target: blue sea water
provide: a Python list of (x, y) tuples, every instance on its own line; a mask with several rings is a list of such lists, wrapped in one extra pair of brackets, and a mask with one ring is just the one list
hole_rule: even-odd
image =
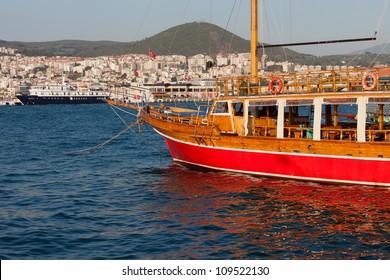
[[(220, 172), (192, 170), (173, 162), (162, 138), (144, 124), (140, 134), (136, 126), (103, 146), (88, 150), (112, 138), (126, 127), (124, 122), (135, 121), (135, 117), (119, 111), (115, 112), (107, 105), (58, 105), (44, 106), (0, 107), (0, 259), (279, 259), (390, 259), (390, 189), (359, 186), (339, 186), (280, 180)], [(86, 151), (70, 153), (79, 150)]]

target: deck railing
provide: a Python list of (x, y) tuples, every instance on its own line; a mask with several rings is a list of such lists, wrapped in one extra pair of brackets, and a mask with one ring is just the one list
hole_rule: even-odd
[(239, 77), (217, 78), (217, 96), (238, 95), (282, 94), (313, 93), (320, 93), (346, 91), (386, 91), (390, 90), (390, 68), (372, 68), (352, 69), (325, 71), (316, 71), (300, 73), (266, 73), (257, 77), (245, 76)]

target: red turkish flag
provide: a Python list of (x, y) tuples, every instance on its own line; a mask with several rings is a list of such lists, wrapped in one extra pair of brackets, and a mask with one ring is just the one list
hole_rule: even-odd
[(149, 48), (149, 56), (154, 59), (156, 59), (156, 54), (152, 51), (153, 50)]

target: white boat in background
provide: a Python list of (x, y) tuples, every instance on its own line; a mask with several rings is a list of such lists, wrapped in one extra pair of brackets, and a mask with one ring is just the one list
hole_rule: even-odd
[(110, 100), (118, 103), (125, 104), (149, 103), (167, 101), (173, 102), (194, 101), (210, 101), (216, 97), (215, 79), (206, 83), (198, 82), (199, 83), (189, 82), (167, 83), (139, 84), (123, 85), (114, 85), (110, 92)]
[(105, 103), (109, 94), (101, 87), (94, 87), (86, 85), (78, 85), (74, 86), (63, 83), (64, 84), (55, 84), (35, 85), (30, 87), (28, 91), (21, 91), (15, 95), (24, 105), (37, 105), (60, 104), (88, 104)]
[(139, 84), (131, 84), (127, 85), (112, 85), (113, 89), (110, 90), (109, 99), (125, 104), (142, 103), (151, 103), (155, 102), (154, 96), (151, 91), (151, 89), (143, 85)]
[(214, 85), (206, 84), (198, 82), (197, 83), (191, 82), (187, 82), (183, 81), (176, 83), (168, 83), (148, 84), (144, 85), (149, 88), (155, 97), (156, 101), (162, 100), (179, 101), (209, 101), (215, 98), (216, 94), (215, 79), (214, 79)]

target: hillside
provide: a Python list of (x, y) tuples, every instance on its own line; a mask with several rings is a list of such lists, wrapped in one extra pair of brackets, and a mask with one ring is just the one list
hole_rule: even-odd
[(22, 54), (29, 56), (68, 56), (93, 57), (107, 55), (114, 55), (126, 53), (126, 48), (128, 48), (128, 43), (124, 43), (108, 41), (93, 41), (71, 40), (59, 40), (61, 41), (41, 42), (11, 42), (0, 41), (0, 47), (3, 46), (17, 49)]
[[(66, 40), (47, 42), (14, 42), (0, 41), (0, 46), (11, 47), (19, 50), (20, 53), (30, 56), (69, 56), (92, 57), (107, 55), (117, 55), (133, 53), (142, 53), (147, 54), (150, 47), (157, 55), (165, 55), (178, 54), (188, 56), (199, 54), (209, 54), (214, 55), (220, 52), (237, 53), (250, 52), (250, 42), (229, 32), (222, 28), (212, 24), (201, 22), (194, 22), (176, 26), (153, 36), (139, 41), (131, 42), (96, 41)], [(277, 54), (282, 55), (281, 49), (274, 51)]]
[(351, 55), (364, 54), (368, 53), (377, 54), (382, 53), (386, 54), (390, 54), (390, 44), (381, 44), (373, 47), (364, 49), (357, 52), (354, 52), (350, 53)]
[(142, 53), (150, 47), (155, 53), (164, 55), (177, 54), (181, 54), (187, 56), (204, 53), (214, 55), (219, 52), (248, 52), (250, 48), (250, 44), (249, 41), (243, 39), (215, 25), (204, 23), (187, 23), (169, 29), (149, 38), (144, 39), (144, 40), (131, 43), (130, 51), (136, 53)]

